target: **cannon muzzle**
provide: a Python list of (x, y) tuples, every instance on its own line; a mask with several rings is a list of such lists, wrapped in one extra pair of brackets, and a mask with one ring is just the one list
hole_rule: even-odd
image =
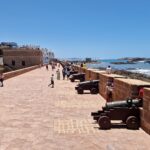
[(92, 116), (96, 116), (101, 114), (101, 112), (104, 112), (100, 110), (96, 112), (92, 112), (91, 115)]

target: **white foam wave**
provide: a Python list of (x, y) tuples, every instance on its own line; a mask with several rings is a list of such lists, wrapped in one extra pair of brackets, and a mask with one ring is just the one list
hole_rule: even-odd
[(137, 73), (144, 74), (150, 76), (150, 69), (136, 69), (134, 70), (128, 70), (135, 73)]
[(146, 61), (139, 61), (137, 62), (143, 63)]

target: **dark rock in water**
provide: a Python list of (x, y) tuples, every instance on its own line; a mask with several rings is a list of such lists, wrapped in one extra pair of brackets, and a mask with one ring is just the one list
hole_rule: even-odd
[(129, 62), (133, 62), (144, 61), (150, 63), (150, 58), (146, 58), (136, 57), (132, 58), (128, 57), (124, 57), (126, 58), (121, 58), (117, 60), (127, 60)]
[(146, 59), (144, 58), (140, 58), (136, 57), (138, 58), (132, 58), (127, 61), (133, 62), (144, 61)]
[(127, 70), (137, 70), (134, 68), (127, 68)]
[(128, 61), (126, 62), (111, 62), (111, 64), (117, 64), (115, 65), (126, 64), (136, 64), (136, 63)]
[(150, 65), (150, 60), (148, 60), (143, 63), (149, 63)]

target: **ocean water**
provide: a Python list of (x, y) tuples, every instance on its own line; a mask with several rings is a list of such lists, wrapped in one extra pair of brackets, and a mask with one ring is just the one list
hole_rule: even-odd
[(109, 59), (105, 60), (100, 60), (100, 63), (98, 64), (88, 64), (88, 67), (91, 68), (101, 68), (99, 67), (105, 68), (109, 65), (110, 65), (112, 69), (119, 70), (124, 70), (137, 73), (143, 74), (148, 76), (149, 78), (150, 76), (150, 64), (148, 63), (143, 62), (145, 61), (139, 61), (134, 64), (111, 64), (111, 62), (127, 62), (127, 60), (122, 60), (112, 59)]

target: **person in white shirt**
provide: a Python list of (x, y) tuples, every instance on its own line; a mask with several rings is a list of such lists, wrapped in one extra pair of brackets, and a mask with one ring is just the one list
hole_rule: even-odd
[(60, 72), (59, 68), (56, 72), (57, 76), (57, 80), (60, 80)]
[(108, 74), (112, 74), (111, 73), (112, 70), (110, 66), (109, 65), (106, 69), (106, 73)]

